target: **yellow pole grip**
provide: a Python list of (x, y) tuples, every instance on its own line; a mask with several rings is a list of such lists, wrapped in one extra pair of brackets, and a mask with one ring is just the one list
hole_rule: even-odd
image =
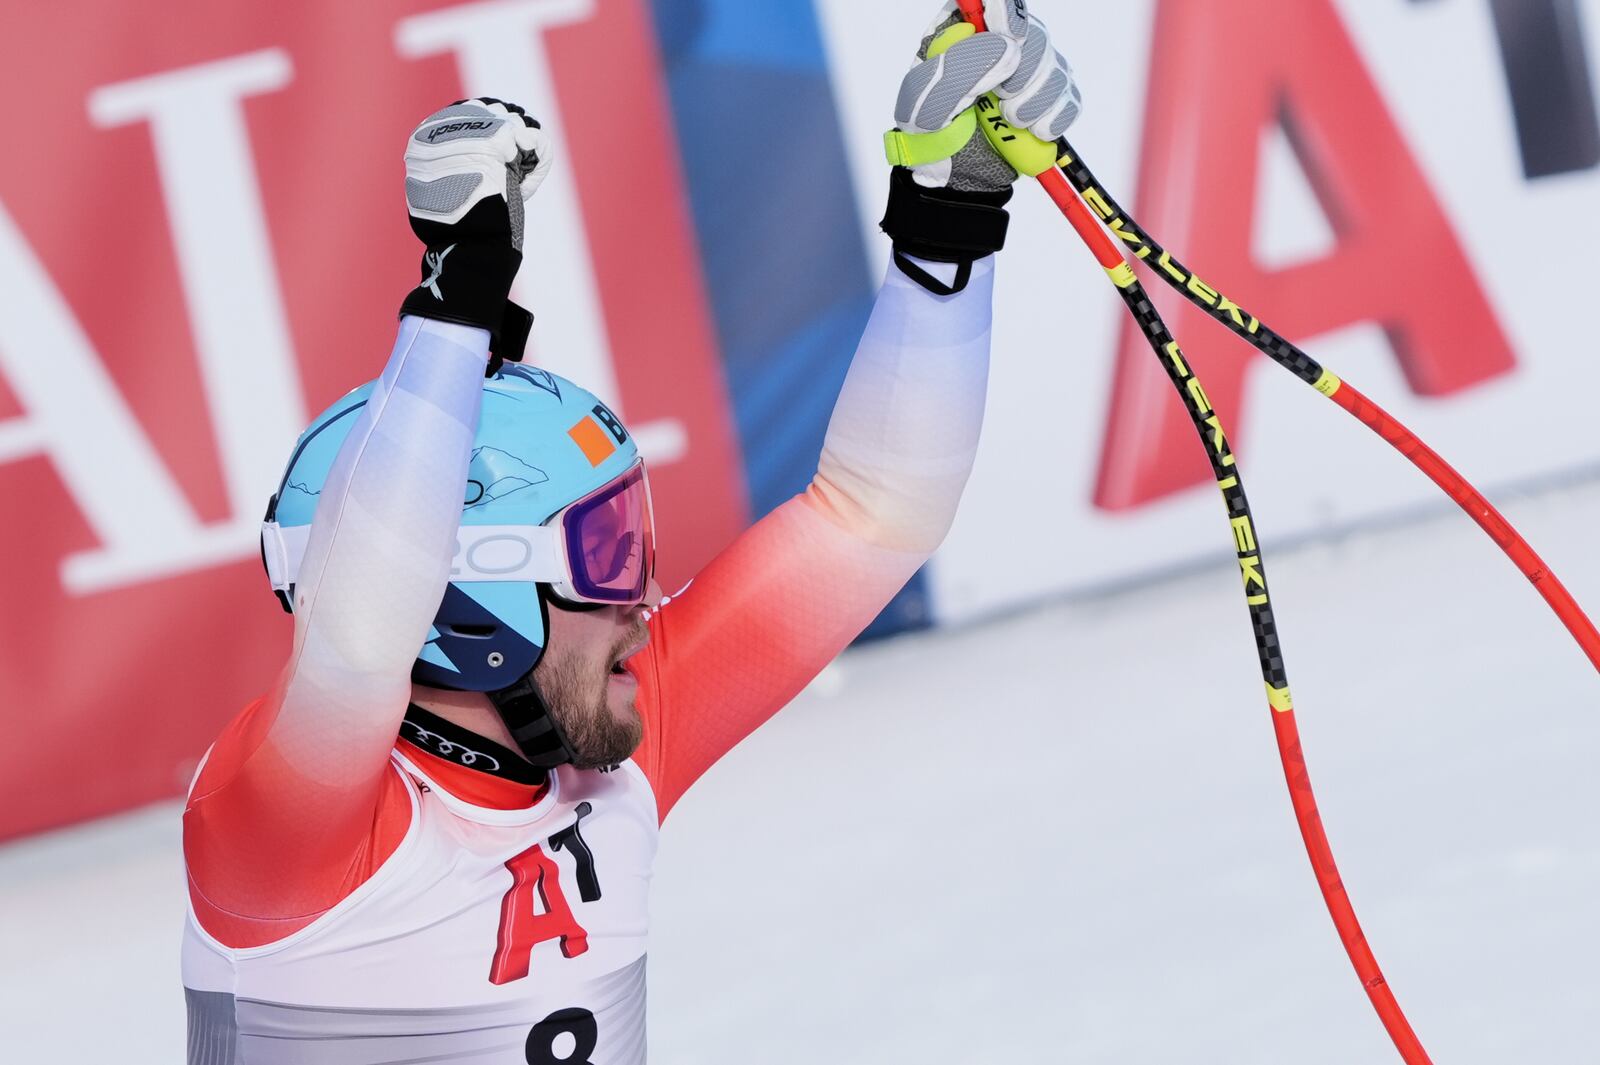
[(975, 103), (979, 124), (991, 145), (1021, 175), (1035, 177), (1055, 167), (1058, 162), (1058, 150), (1056, 144), (1040, 139), (1028, 130), (1015, 128), (1003, 116), (997, 97), (990, 92)]

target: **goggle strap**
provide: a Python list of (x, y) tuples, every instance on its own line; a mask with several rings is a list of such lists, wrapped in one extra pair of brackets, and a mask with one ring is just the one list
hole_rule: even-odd
[[(494, 525), (465, 525), (458, 528), (457, 549), (448, 579), (460, 583), (511, 581), (565, 583), (567, 575), (562, 533), (558, 526)], [(262, 524), (262, 552), (269, 578), (275, 591), (286, 591), (297, 581), (309, 539), (311, 525), (281, 526), (274, 520)]]

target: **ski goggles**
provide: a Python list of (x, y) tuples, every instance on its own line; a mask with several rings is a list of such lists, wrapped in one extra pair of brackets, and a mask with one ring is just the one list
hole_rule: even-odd
[[(644, 601), (654, 570), (654, 523), (648, 480), (642, 459), (611, 481), (566, 506), (541, 525), (460, 525), (449, 580), (464, 583), (518, 581), (549, 583), (557, 596), (572, 604), (631, 605)], [(262, 525), (262, 558), (274, 589), (285, 602), (297, 578), (311, 526), (282, 527), (270, 520)]]
[(546, 557), (560, 568), (552, 566), (547, 581), (558, 596), (571, 602), (601, 604), (635, 604), (644, 600), (654, 567), (654, 520), (648, 480), (642, 459), (609, 483), (565, 507), (540, 527), (552, 541)]

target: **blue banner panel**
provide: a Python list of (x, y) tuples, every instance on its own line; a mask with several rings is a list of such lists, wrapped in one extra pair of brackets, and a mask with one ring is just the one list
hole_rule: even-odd
[[(753, 513), (763, 515), (805, 487), (815, 469), (829, 416), (872, 303), (877, 279), (870, 277), (860, 238), (860, 216), (837, 118), (837, 107), (812, 0), (766, 0), (759, 4), (729, 0), (654, 0), (654, 10), (707, 285), (743, 451)], [(868, 638), (929, 624), (926, 582), (920, 573), (864, 635)]]

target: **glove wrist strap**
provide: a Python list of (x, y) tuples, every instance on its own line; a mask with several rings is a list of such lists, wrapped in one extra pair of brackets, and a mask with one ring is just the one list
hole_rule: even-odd
[(969, 282), (973, 265), (972, 261), (964, 261), (957, 263), (957, 269), (951, 282), (947, 283), (935, 276), (903, 253), (897, 246), (893, 251), (892, 260), (904, 275), (925, 289), (939, 296), (953, 295), (964, 290)]
[[(899, 166), (892, 171), (888, 204), (880, 226), (893, 240), (896, 264), (914, 281), (940, 296), (960, 291), (967, 284), (972, 263), (1003, 248), (1010, 218), (1004, 208), (1013, 193), (1010, 188), (992, 192), (961, 191), (944, 188), (930, 188), (916, 183), (911, 170)], [(946, 285), (906, 260), (908, 256), (928, 261), (952, 263), (960, 265), (954, 285)]]
[(510, 299), (506, 299), (499, 329), (491, 331), (491, 359), (488, 371), (489, 376), (499, 372), (503, 361), (522, 362), (534, 319), (533, 314)]

